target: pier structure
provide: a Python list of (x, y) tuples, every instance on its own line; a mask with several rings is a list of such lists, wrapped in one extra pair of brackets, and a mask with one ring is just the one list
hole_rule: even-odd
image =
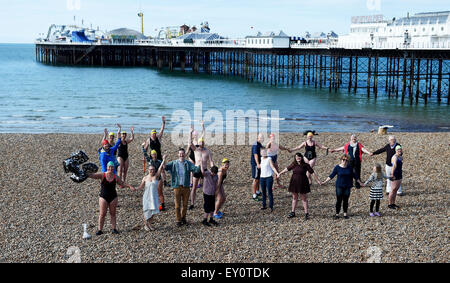
[(70, 43), (36, 42), (36, 61), (52, 65), (117, 66), (130, 66), (153, 67), (159, 70), (174, 70), (242, 77), (249, 81), (258, 81), (272, 85), (303, 86), (326, 89), (330, 92), (341, 90), (365, 95), (375, 98), (380, 94), (400, 99), (402, 103), (426, 103), (434, 101), (440, 104), (450, 104), (450, 46), (424, 46), (420, 47), (384, 46), (353, 46), (293, 44), (287, 48), (250, 48), (241, 40), (228, 40), (219, 43), (189, 44), (174, 44), (170, 42), (143, 42), (132, 44)]

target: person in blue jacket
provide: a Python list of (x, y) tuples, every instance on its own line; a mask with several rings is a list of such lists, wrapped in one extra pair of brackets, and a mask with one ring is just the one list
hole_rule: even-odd
[(120, 126), (119, 125), (118, 135), (118, 139), (115, 145), (111, 147), (110, 143), (105, 139), (104, 139), (102, 143), (102, 147), (98, 150), (100, 163), (102, 169), (102, 173), (107, 171), (107, 166), (108, 162), (112, 161), (115, 164), (114, 169), (114, 174), (117, 174), (117, 168), (119, 164), (115, 156), (115, 152), (116, 152), (121, 142), (120, 134), (121, 130)]
[(338, 220), (341, 207), (341, 205), (343, 206), (344, 216), (345, 220), (349, 218), (347, 214), (348, 206), (348, 202), (350, 194), (350, 191), (353, 186), (353, 179), (355, 179), (355, 183), (361, 184), (359, 182), (359, 177), (357, 174), (349, 164), (350, 156), (346, 154), (341, 156), (341, 160), (340, 164), (335, 166), (331, 174), (322, 184), (326, 183), (332, 179), (337, 175), (336, 186), (336, 199), (337, 197), (336, 206), (336, 213), (334, 218)]
[(169, 162), (165, 167), (166, 171), (170, 172), (171, 176), (171, 186), (174, 192), (175, 206), (177, 225), (179, 227), (185, 224), (187, 224), (186, 217), (187, 208), (190, 194), (190, 173), (196, 173), (200, 172), (200, 166), (195, 166), (192, 162), (185, 160), (185, 148), (179, 148), (178, 155), (179, 159)]

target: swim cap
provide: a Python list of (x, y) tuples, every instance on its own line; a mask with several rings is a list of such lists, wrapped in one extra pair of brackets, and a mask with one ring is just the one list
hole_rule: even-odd
[(102, 142), (102, 146), (107, 145), (105, 144), (109, 144), (109, 143), (105, 138)]
[(271, 138), (275, 137), (276, 136), (272, 133), (268, 136)]
[(110, 131), (109, 136), (114, 136), (115, 135), (112, 131), (111, 133)]
[(151, 134), (156, 134), (157, 132), (154, 128), (151, 132)]
[(109, 161), (107, 164), (107, 167), (112, 166), (114, 167), (115, 165), (113, 161)]
[(308, 132), (307, 136), (310, 137), (308, 136), (313, 136), (314, 134), (312, 132)]
[(399, 145), (398, 144), (395, 148), (395, 151), (399, 150), (397, 149), (401, 149), (403, 148)]
[(198, 143), (204, 142), (204, 138), (203, 137), (198, 139)]
[(222, 164), (229, 162), (227, 163), (231, 162), (226, 158), (225, 157), (222, 161)]
[(157, 154), (157, 151), (155, 150), (151, 150), (151, 155), (156, 154)]

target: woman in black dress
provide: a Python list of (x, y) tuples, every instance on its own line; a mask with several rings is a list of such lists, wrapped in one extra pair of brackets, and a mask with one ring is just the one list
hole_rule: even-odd
[(304, 161), (304, 156), (300, 153), (296, 153), (294, 162), (286, 168), (279, 173), (278, 176), (292, 170), (293, 172), (288, 190), (292, 193), (292, 208), (291, 213), (287, 216), (290, 218), (295, 217), (295, 209), (297, 205), (298, 199), (298, 194), (300, 194), (305, 213), (305, 220), (309, 219), (308, 206), (307, 193), (311, 192), (310, 191), (310, 186), (309, 181), (307, 176), (307, 172), (311, 174), (315, 179), (320, 186), (321, 182), (318, 177), (314, 172), (310, 165)]

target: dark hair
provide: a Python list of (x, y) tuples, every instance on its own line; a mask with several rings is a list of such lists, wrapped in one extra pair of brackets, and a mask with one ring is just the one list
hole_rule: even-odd
[(291, 164), (291, 166), (297, 166), (298, 164), (297, 160), (296, 162), (296, 158), (297, 156), (301, 157), (300, 166), (303, 166), (307, 164), (304, 162), (303, 155), (301, 153), (297, 152), (294, 157), (294, 161)]
[(218, 172), (218, 167), (216, 166), (212, 166), (210, 169), (212, 173), (217, 174)]
[(303, 155), (299, 152), (298, 151), (295, 155), (294, 159), (294, 163), (297, 163), (296, 158), (297, 156), (301, 158), (301, 160), (300, 164), (304, 164), (305, 163), (303, 157)]
[(178, 150), (178, 151), (182, 151), (185, 152), (185, 149), (180, 147)]

